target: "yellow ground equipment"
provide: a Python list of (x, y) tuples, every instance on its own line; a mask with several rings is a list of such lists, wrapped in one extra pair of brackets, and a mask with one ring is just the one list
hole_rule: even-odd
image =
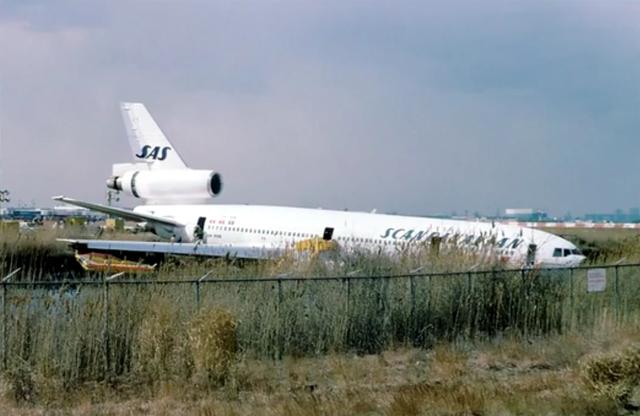
[(75, 257), (80, 264), (85, 270), (95, 272), (151, 272), (155, 270), (157, 264), (150, 265), (142, 263), (125, 260), (120, 259), (112, 255), (100, 253), (88, 253), (80, 254), (76, 252)]
[(338, 244), (334, 241), (330, 240), (326, 240), (319, 238), (313, 238), (300, 241), (295, 243), (295, 250), (299, 252), (306, 252), (317, 253), (336, 250), (338, 248)]

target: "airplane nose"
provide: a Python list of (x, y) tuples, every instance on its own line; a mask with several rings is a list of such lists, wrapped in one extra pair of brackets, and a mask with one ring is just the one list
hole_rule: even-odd
[(574, 260), (572, 265), (574, 266), (578, 266), (583, 263), (586, 259), (586, 256), (582, 255), (574, 255)]

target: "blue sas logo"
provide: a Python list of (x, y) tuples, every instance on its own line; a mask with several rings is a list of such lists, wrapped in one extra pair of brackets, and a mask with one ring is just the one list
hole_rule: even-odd
[(166, 147), (145, 145), (141, 148), (140, 153), (135, 155), (138, 159), (151, 159), (159, 161), (163, 161), (167, 158), (168, 152), (172, 150), (171, 147)]

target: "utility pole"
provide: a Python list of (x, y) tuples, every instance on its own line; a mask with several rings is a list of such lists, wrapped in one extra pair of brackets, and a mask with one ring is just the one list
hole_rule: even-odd
[(112, 202), (119, 202), (120, 200), (120, 198), (119, 191), (108, 190), (107, 193), (107, 200), (108, 206), (112, 206)]
[(2, 217), (2, 205), (3, 203), (7, 203), (11, 201), (9, 197), (10, 193), (8, 190), (0, 190), (0, 217)]

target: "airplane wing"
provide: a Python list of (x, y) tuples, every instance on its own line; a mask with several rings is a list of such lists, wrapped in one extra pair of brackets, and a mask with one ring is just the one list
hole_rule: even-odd
[(85, 252), (89, 251), (119, 253), (133, 253), (162, 254), (183, 255), (217, 257), (224, 257), (229, 256), (234, 258), (249, 259), (265, 259), (274, 257), (277, 253), (266, 249), (235, 247), (197, 243), (154, 242), (136, 241), (102, 240), (62, 239), (57, 240), (66, 243), (78, 251)]
[(138, 213), (129, 210), (93, 203), (86, 202), (62, 196), (58, 196), (51, 199), (58, 201), (85, 208), (95, 211), (119, 217), (130, 221), (154, 223), (165, 226), (176, 227), (183, 227), (184, 224), (169, 218), (160, 217), (148, 214)]

